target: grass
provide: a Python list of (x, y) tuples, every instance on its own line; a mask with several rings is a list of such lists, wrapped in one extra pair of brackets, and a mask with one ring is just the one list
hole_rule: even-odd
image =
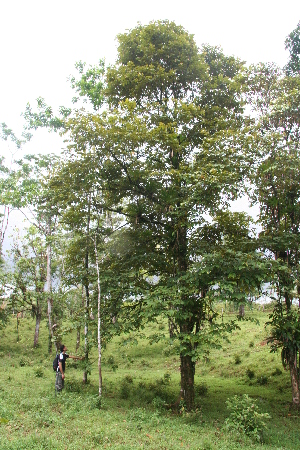
[[(269, 313), (255, 310), (245, 313), (260, 321), (260, 326), (247, 321), (240, 324), (241, 328), (233, 333), (229, 342), (224, 342), (223, 348), (212, 350), (208, 360), (197, 363), (195, 376), (196, 408), (192, 413), (186, 413), (181, 403), (176, 412), (166, 406), (175, 402), (178, 397), (180, 377), (178, 356), (162, 342), (149, 345), (147, 339), (138, 340), (137, 345), (126, 345), (127, 340), (122, 336), (109, 343), (103, 354), (103, 398), (99, 409), (96, 350), (92, 352), (91, 358), (94, 362), (88, 385), (82, 386), (82, 373), (78, 365), (71, 360), (67, 361), (65, 388), (61, 395), (55, 397), (54, 387), (55, 375), (52, 369), (53, 355), (47, 355), (47, 331), (46, 322), (42, 325), (40, 333), (40, 347), (32, 349), (33, 335), (33, 322), (29, 319), (22, 319), (19, 329), (21, 339), (17, 342), (16, 319), (12, 318), (8, 326), (0, 332), (0, 450), (47, 449), (97, 449), (101, 448), (122, 449), (201, 449), (212, 450), (257, 449), (263, 446), (253, 441), (242, 433), (231, 433), (223, 426), (227, 417), (226, 400), (236, 395), (246, 394), (256, 399), (261, 412), (271, 414), (264, 435), (264, 449), (284, 450), (300, 448), (299, 412), (290, 409), (291, 392), (289, 374), (282, 368), (279, 354), (270, 354), (266, 341), (266, 331), (264, 326)], [(70, 335), (63, 338), (71, 353), (75, 346), (75, 336)], [(162, 330), (162, 324), (156, 327)]]

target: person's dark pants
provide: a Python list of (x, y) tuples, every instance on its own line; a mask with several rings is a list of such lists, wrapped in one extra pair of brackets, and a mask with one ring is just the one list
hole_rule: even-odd
[(56, 376), (55, 387), (55, 391), (57, 392), (61, 392), (64, 387), (64, 378), (63, 380), (61, 372), (57, 372)]

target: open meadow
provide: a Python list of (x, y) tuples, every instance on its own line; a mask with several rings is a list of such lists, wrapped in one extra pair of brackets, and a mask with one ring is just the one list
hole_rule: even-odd
[[(52, 364), (54, 356), (47, 353), (48, 334), (46, 321), (41, 326), (39, 347), (33, 350), (33, 321), (28, 318), (21, 319), (19, 326), (19, 342), (17, 338), (16, 317), (11, 319), (9, 325), (0, 332), (0, 450), (83, 449), (87, 450), (107, 448), (116, 449), (200, 449), (213, 450), (254, 449), (300, 449), (299, 412), (290, 407), (291, 393), (289, 373), (283, 369), (279, 353), (271, 354), (266, 339), (268, 332), (264, 326), (270, 311), (259, 311), (256, 306), (252, 311), (247, 309), (245, 316), (260, 320), (258, 325), (252, 321), (243, 321), (222, 348), (212, 350), (208, 358), (197, 363), (195, 379), (196, 409), (190, 413), (185, 412), (183, 403), (177, 402), (180, 386), (179, 359), (172, 347), (162, 341), (149, 345), (147, 338), (155, 329), (168, 333), (168, 327), (164, 322), (149, 326), (144, 332), (145, 337), (136, 341), (125, 336), (115, 338), (103, 351), (103, 396), (100, 405), (98, 397), (98, 374), (96, 348), (91, 353), (91, 374), (86, 385), (82, 386), (82, 371), (79, 362), (67, 360), (65, 388), (61, 395), (55, 396), (54, 384), (55, 380)], [(256, 400), (259, 412), (271, 415), (267, 420), (262, 443), (240, 431), (230, 431), (225, 422), (230, 415), (226, 405), (226, 399), (245, 394)], [(69, 334), (63, 337), (70, 353), (74, 355), (76, 339), (75, 335)]]

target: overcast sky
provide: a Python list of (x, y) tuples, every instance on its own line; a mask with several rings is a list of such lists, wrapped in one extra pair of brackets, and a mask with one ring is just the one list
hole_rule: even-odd
[[(252, 0), (248, 2), (241, 0), (188, 0), (177, 2), (173, 0), (154, 0), (147, 2), (132, 0), (122, 1), (78, 0), (9, 0), (0, 0), (0, 29), (1, 51), (0, 94), (0, 121), (17, 131), (21, 129), (22, 121), (20, 114), (25, 108), (27, 101), (33, 105), (38, 96), (44, 97), (48, 103), (56, 107), (69, 104), (73, 93), (67, 81), (68, 76), (75, 73), (74, 62), (81, 60), (94, 64), (101, 58), (105, 58), (107, 63), (113, 63), (116, 57), (116, 35), (134, 27), (139, 22), (146, 24), (152, 20), (165, 19), (172, 20), (181, 25), (189, 32), (193, 34), (198, 45), (205, 43), (213, 45), (221, 45), (225, 53), (235, 55), (250, 64), (262, 61), (272, 61), (282, 66), (286, 63), (287, 53), (284, 48), (284, 39), (296, 26), (300, 18), (300, 0)], [(24, 148), (27, 153), (37, 149), (34, 141)], [(46, 139), (47, 142), (38, 141), (48, 151), (53, 139)]]
[[(16, 132), (20, 132), (22, 125), (20, 114), (29, 102), (34, 106), (35, 99), (40, 96), (44, 97), (47, 103), (56, 108), (60, 105), (69, 106), (73, 93), (66, 78), (75, 73), (74, 62), (81, 60), (94, 65), (101, 58), (105, 58), (107, 64), (113, 63), (116, 57), (116, 35), (134, 27), (139, 22), (146, 24), (153, 20), (165, 19), (172, 20), (194, 35), (198, 46), (204, 43), (221, 46), (226, 54), (237, 56), (249, 64), (254, 63), (272, 61), (281, 66), (285, 65), (288, 55), (284, 48), (285, 38), (297, 25), (300, 19), (300, 0), (253, 0), (249, 1), (237, 0), (188, 0), (177, 2), (173, 0), (154, 0), (146, 2), (133, 0), (122, 1), (118, 0), (88, 0), (82, 1), (72, 0), (0, 0), (0, 29), (1, 51), (0, 90), (0, 122), (4, 122)], [(15, 157), (21, 157), (22, 153), (47, 152), (59, 152), (62, 142), (57, 136), (40, 131)], [(9, 149), (0, 140), (0, 154), (4, 154), (10, 159), (9, 151), (14, 152), (13, 146)]]

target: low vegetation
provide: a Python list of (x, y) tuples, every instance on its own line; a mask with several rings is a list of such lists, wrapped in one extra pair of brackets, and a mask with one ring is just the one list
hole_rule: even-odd
[[(16, 318), (12, 317), (7, 327), (0, 332), (0, 448), (7, 450), (83, 449), (88, 450), (103, 448), (120, 449), (202, 449), (211, 450), (256, 449), (260, 448), (282, 450), (300, 448), (299, 412), (292, 408), (290, 402), (290, 372), (282, 370), (280, 354), (271, 354), (266, 341), (268, 334), (265, 326), (270, 310), (260, 311), (255, 308), (251, 311), (246, 310), (246, 318), (259, 319), (259, 325), (251, 321), (240, 322), (240, 329), (233, 332), (229, 342), (224, 342), (222, 348), (211, 351), (208, 357), (198, 362), (195, 378), (195, 410), (186, 413), (184, 402), (178, 396), (180, 388), (179, 361), (173, 350), (161, 342), (150, 345), (147, 339), (137, 339), (137, 344), (127, 345), (135, 339), (115, 338), (103, 352), (103, 395), (100, 401), (98, 396), (97, 357), (95, 348), (91, 353), (91, 374), (87, 385), (82, 385), (82, 363), (69, 360), (67, 364), (65, 389), (60, 396), (55, 396), (54, 385), (55, 375), (52, 368), (53, 355), (48, 355), (48, 334), (46, 321), (41, 326), (40, 344), (36, 348), (32, 347), (32, 319), (26, 318), (19, 320), (19, 340), (17, 340)], [(76, 336), (70, 334), (63, 337), (71, 353), (75, 353)], [(154, 326), (167, 333), (169, 328), (163, 322)], [(227, 311), (224, 320), (235, 315)], [(153, 325), (144, 334), (153, 333)]]

